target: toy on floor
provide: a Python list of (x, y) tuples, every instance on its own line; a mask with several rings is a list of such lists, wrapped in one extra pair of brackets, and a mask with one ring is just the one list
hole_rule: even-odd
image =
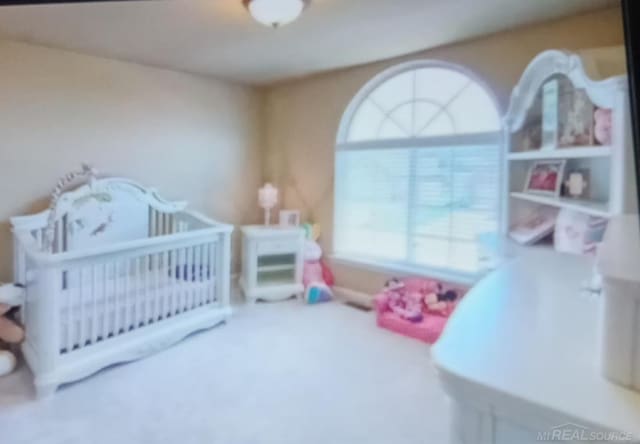
[[(21, 299), (24, 291), (21, 288), (10, 285), (2, 285), (0, 288), (0, 342), (4, 342), (10, 344), (18, 344), (24, 340), (24, 330), (16, 322), (11, 319), (13, 308), (21, 305)], [(12, 372), (16, 365), (16, 359), (13, 353), (8, 350), (0, 350), (0, 376), (6, 375)]]
[(320, 246), (317, 242), (319, 235), (319, 227), (315, 225), (306, 224), (302, 227), (306, 230), (306, 236), (304, 252), (303, 282), (305, 289), (304, 297), (307, 303), (312, 304), (329, 301), (334, 297), (331, 288), (334, 284), (334, 278), (332, 272), (322, 259), (322, 250)]
[(375, 297), (375, 306), (377, 314), (377, 323), (380, 327), (432, 344), (437, 340), (444, 329), (448, 319), (466, 290), (467, 289), (450, 286), (446, 286), (434, 280), (422, 278), (406, 278), (400, 279), (394, 278), (387, 282), (384, 289)]
[(419, 322), (423, 319), (422, 308), (422, 302), (423, 296), (417, 289), (409, 291), (403, 282), (396, 278), (388, 280), (383, 291), (387, 294), (388, 302), (388, 306), (390, 310), (403, 319), (413, 322)]
[(437, 312), (444, 314), (451, 311), (458, 298), (458, 292), (452, 289), (444, 291), (441, 283), (437, 283), (437, 291), (428, 293), (424, 298), (424, 302), (428, 310), (432, 312)]

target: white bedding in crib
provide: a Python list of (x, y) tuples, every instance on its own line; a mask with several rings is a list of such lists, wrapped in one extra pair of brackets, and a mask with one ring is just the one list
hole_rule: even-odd
[[(98, 280), (94, 286), (85, 276), (81, 283), (70, 281), (66, 289), (61, 292), (60, 315), (60, 338), (61, 350), (71, 350), (90, 342), (95, 342), (144, 325), (162, 318), (189, 310), (202, 305), (214, 302), (214, 289), (215, 279), (199, 281), (188, 281), (160, 273), (129, 279), (128, 288), (121, 279), (108, 278), (103, 281)], [(94, 288), (93, 295), (86, 290)]]

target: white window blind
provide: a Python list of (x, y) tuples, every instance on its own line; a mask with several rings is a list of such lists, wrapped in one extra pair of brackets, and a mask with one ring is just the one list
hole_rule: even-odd
[(371, 259), (470, 273), (478, 272), (478, 235), (498, 231), (500, 203), (500, 119), (494, 102), (483, 87), (459, 71), (439, 66), (423, 66), (405, 70), (367, 88), (351, 114), (347, 113), (336, 155), (334, 251), (339, 256), (357, 259)]

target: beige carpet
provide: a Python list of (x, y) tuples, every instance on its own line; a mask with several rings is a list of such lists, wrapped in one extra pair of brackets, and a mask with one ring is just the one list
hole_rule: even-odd
[(368, 313), (337, 303), (309, 307), (290, 300), (282, 303), (240, 307), (229, 324), (193, 336), (169, 350), (140, 361), (108, 369), (83, 381), (64, 387), (51, 400), (34, 401), (29, 371), (24, 368), (0, 381), (0, 443), (6, 444), (291, 444), (446, 444), (448, 440), (448, 407), (429, 357), (429, 346), (376, 328), (372, 312)]

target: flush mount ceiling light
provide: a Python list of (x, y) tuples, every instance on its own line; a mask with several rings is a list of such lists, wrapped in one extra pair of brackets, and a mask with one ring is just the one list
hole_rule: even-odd
[(255, 20), (267, 26), (275, 28), (285, 25), (294, 21), (298, 18), (311, 1), (309, 0), (243, 0), (244, 5), (249, 11)]

